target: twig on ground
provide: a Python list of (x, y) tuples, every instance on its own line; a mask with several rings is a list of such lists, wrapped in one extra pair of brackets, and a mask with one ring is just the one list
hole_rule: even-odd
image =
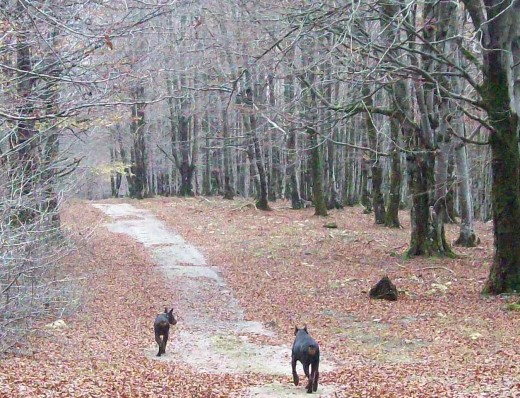
[(425, 267), (417, 269), (414, 271), (419, 271), (435, 269), (442, 269), (448, 271), (454, 275), (456, 275), (456, 273), (452, 270), (446, 267), (442, 266), (428, 266), (430, 267)]

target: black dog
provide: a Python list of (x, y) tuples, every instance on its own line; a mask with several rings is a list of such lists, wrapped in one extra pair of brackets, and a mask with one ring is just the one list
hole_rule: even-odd
[[(154, 324), (155, 339), (159, 347), (159, 351), (157, 356), (161, 356), (161, 354), (165, 354), (166, 345), (168, 340), (170, 324), (174, 326), (177, 322), (173, 314), (173, 307), (169, 312), (166, 307), (164, 313), (157, 315)], [(160, 339), (162, 335), (162, 340)]]
[[(296, 362), (299, 361), (302, 363), (305, 374), (308, 379), (307, 387), (307, 393), (317, 392), (319, 373), (319, 363), (320, 353), (318, 344), (308, 333), (306, 326), (302, 329), (295, 328), (295, 338), (292, 349), (292, 358), (291, 365), (292, 367), (293, 381), (296, 386), (299, 384), (299, 378), (296, 372)], [(311, 364), (311, 372), (309, 375), (309, 367)]]

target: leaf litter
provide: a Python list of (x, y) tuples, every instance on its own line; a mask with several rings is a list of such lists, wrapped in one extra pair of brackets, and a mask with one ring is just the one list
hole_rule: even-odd
[[(207, 263), (215, 266), (227, 290), (231, 292), (246, 321), (260, 322), (272, 333), (247, 335), (249, 343), (291, 347), (294, 325), (306, 325), (325, 353), (335, 362), (332, 370), (320, 372), (321, 387), (333, 386), (336, 397), (508, 397), (520, 394), (519, 345), (520, 313), (506, 309), (517, 297), (480, 297), (492, 257), (492, 233), (490, 225), (477, 223), (477, 232), (482, 242), (478, 249), (454, 248), (461, 255), (456, 259), (402, 259), (409, 239), (409, 218), (405, 212), (400, 215), (405, 228), (393, 231), (373, 224), (373, 218), (355, 207), (331, 212), (328, 218), (314, 217), (311, 209), (291, 211), (285, 202), (274, 203), (272, 213), (259, 212), (246, 201), (159, 198), (124, 202), (149, 211), (202, 252)], [(62, 217), (72, 234), (87, 227), (94, 228), (87, 241), (78, 235), (78, 251), (67, 258), (70, 268), (80, 283), (86, 275), (84, 303), (76, 315), (63, 319), (68, 328), (44, 329), (56, 319), (42, 319), (40, 328), (28, 340), (33, 355), (12, 354), (0, 360), (0, 396), (19, 397), (164, 397), (201, 397), (262, 396), (265, 385), (290, 387), (291, 394), (305, 395), (305, 389), (291, 386), (290, 364), (285, 375), (270, 375), (259, 372), (204, 372), (180, 359), (157, 361), (144, 354), (154, 346), (152, 324), (155, 314), (167, 303), (181, 303), (184, 292), (175, 282), (176, 275), (167, 278), (144, 247), (129, 237), (98, 227), (102, 213), (83, 202), (69, 204)], [(368, 300), (367, 290), (383, 275), (388, 275), (401, 291), (399, 301), (391, 303)], [(184, 331), (183, 318), (198, 310), (194, 302), (189, 312), (179, 314), (180, 321), (172, 330), (167, 352), (174, 347)], [(225, 300), (215, 300), (210, 309), (225, 319)], [(452, 242), (457, 236), (457, 225), (447, 225), (448, 238)], [(338, 227), (333, 232), (322, 225), (333, 221)], [(201, 287), (200, 300), (212, 291)], [(219, 344), (225, 351), (230, 343), (224, 338)], [(231, 342), (242, 337), (234, 334), (228, 337)]]

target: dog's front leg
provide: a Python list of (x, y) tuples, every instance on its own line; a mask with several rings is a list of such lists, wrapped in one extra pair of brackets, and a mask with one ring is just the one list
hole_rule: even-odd
[(295, 386), (298, 386), (299, 382), (299, 378), (296, 371), (296, 363), (297, 361), (293, 354), (291, 362), (292, 369), (293, 381)]
[(309, 363), (305, 363), (303, 364), (304, 372), (308, 380), (306, 387), (308, 393), (312, 393), (312, 386), (313, 384), (310, 373), (309, 372)]

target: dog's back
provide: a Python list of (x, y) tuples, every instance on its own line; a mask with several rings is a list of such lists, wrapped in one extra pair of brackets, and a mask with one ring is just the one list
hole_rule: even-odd
[(292, 350), (293, 356), (303, 364), (313, 364), (319, 362), (319, 355), (320, 355), (318, 343), (311, 337), (305, 329), (301, 329), (297, 331)]
[(169, 331), (170, 325), (167, 315), (167, 314), (163, 313), (158, 315), (157, 316), (154, 322), (154, 329), (155, 333), (159, 335), (163, 335), (167, 333)]

